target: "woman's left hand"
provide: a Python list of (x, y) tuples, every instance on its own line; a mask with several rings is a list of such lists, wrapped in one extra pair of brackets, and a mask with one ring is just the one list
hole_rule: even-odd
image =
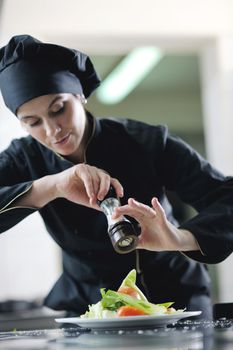
[(164, 211), (157, 198), (153, 197), (151, 202), (152, 204), (152, 208), (131, 198), (128, 200), (128, 204), (120, 207), (116, 208), (112, 218), (116, 219), (122, 215), (127, 215), (132, 217), (138, 221), (141, 227), (141, 234), (139, 237), (139, 242), (137, 248), (145, 249), (153, 251), (163, 251), (167, 250), (172, 251), (179, 251), (198, 250), (199, 248), (193, 234), (187, 230), (179, 229), (169, 222)]

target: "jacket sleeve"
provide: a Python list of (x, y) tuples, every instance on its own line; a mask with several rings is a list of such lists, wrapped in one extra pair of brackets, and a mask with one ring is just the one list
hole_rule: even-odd
[(229, 256), (233, 250), (233, 177), (227, 177), (218, 171), (188, 145), (178, 138), (167, 136), (164, 143), (164, 148), (163, 155), (160, 160), (159, 169), (162, 182), (167, 189), (176, 192), (181, 200), (190, 205), (197, 211), (197, 215), (188, 221), (181, 224), (180, 228), (188, 230), (194, 235), (201, 250), (197, 251), (184, 252), (188, 257), (204, 263), (219, 263)]
[(19, 206), (14, 206), (14, 201), (31, 189), (32, 185), (32, 181), (29, 177), (27, 169), (27, 165), (24, 159), (15, 152), (15, 148), (12, 144), (8, 149), (0, 154), (0, 233), (1, 233), (9, 229), (15, 225), (30, 214), (36, 211), (38, 208), (34, 208)]

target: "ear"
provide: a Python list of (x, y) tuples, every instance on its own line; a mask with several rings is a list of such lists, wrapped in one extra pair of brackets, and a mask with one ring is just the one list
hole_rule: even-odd
[(82, 104), (85, 104), (83, 105), (87, 104), (87, 100), (84, 95), (83, 93), (81, 96), (81, 100)]
[(84, 94), (75, 94), (75, 95), (80, 101), (84, 106), (87, 102), (86, 98), (85, 98)]

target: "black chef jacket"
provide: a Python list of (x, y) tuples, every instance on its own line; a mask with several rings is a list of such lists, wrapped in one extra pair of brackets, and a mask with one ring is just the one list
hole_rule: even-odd
[(136, 268), (139, 275), (138, 284), (147, 295), (151, 302), (176, 301), (175, 307), (183, 307), (188, 298), (195, 294), (209, 294), (209, 277), (204, 263), (217, 263), (223, 260), (232, 252), (233, 243), (233, 179), (218, 172), (189, 146), (178, 138), (170, 136), (165, 126), (152, 126), (138, 121), (117, 119), (95, 119), (88, 113), (93, 129), (86, 152), (86, 163), (105, 170), (122, 183), (125, 193), (122, 203), (125, 203), (130, 196), (150, 206), (152, 196), (156, 196), (164, 208), (169, 220), (173, 221), (171, 207), (165, 195), (165, 189), (176, 192), (180, 199), (194, 207), (199, 214), (192, 219), (179, 226), (190, 231), (195, 235), (201, 251), (183, 253), (179, 252), (155, 252), (140, 250), (121, 255), (114, 251), (107, 233), (107, 220), (103, 213), (71, 202), (61, 198), (52, 201), (41, 209), (20, 207), (14, 207), (14, 200), (31, 189), (32, 181), (44, 176), (60, 172), (72, 166), (72, 163), (48, 149), (29, 136), (14, 140), (0, 156), (0, 232), (4, 232), (32, 213), (38, 210), (43, 219), (49, 233), (62, 249), (63, 257), (63, 273), (45, 300), (45, 304), (53, 309), (72, 311), (78, 315), (86, 311), (87, 305), (97, 302), (100, 298), (99, 288), (117, 289), (125, 276), (131, 269)]

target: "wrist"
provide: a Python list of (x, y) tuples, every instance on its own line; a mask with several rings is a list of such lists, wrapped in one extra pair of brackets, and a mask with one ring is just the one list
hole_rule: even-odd
[(182, 251), (188, 251), (199, 250), (199, 246), (194, 236), (190, 231), (182, 229), (177, 229), (178, 233), (177, 231), (179, 249), (177, 250)]
[(46, 188), (48, 192), (49, 201), (55, 200), (55, 199), (59, 197), (59, 192), (57, 187), (56, 174), (54, 175), (49, 175), (44, 177), (44, 179), (46, 184)]
[(42, 207), (51, 201), (55, 200), (58, 196), (55, 177), (54, 175), (47, 175), (33, 182), (33, 186), (34, 198), (37, 198), (37, 207), (41, 208)]

